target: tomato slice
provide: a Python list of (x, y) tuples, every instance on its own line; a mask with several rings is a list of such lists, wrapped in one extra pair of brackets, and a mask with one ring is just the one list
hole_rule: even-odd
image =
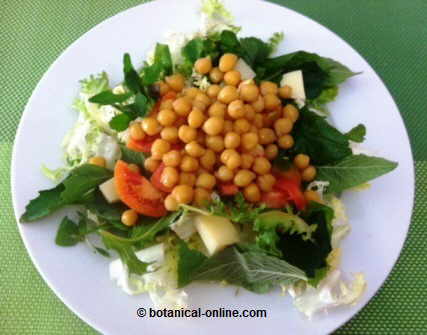
[(144, 177), (139, 172), (135, 172), (128, 168), (128, 164), (121, 160), (116, 163), (114, 174), (116, 190), (122, 202), (139, 213), (147, 216), (156, 217), (160, 217), (166, 215), (167, 212), (163, 203), (163, 194), (158, 190)]
[(300, 186), (300, 183), (296, 181), (298, 180), (281, 177), (277, 179), (274, 188), (283, 192), (287, 195), (287, 199), (294, 202), (296, 206), (299, 210), (303, 210), (306, 206), (307, 203)]
[(153, 136), (146, 136), (141, 140), (135, 140), (131, 138), (129, 139), (127, 143), (127, 147), (132, 150), (139, 152), (150, 153), (152, 145), (156, 139), (160, 138), (160, 135), (155, 135)]
[(272, 191), (264, 193), (263, 194), (261, 200), (261, 202), (265, 204), (267, 207), (272, 208), (283, 208), (288, 202), (287, 194), (285, 192), (278, 190), (272, 190)]
[(231, 196), (237, 194), (239, 190), (237, 186), (235, 184), (231, 183), (222, 183), (218, 185), (218, 188), (221, 195), (227, 196)]
[(293, 165), (287, 170), (275, 170), (274, 173), (277, 179), (278, 178), (284, 177), (283, 178), (294, 180), (299, 186), (301, 183), (301, 174), (298, 169), (294, 166)]
[(150, 180), (153, 186), (159, 190), (163, 192), (169, 193), (173, 191), (171, 190), (174, 188), (170, 188), (166, 187), (162, 182), (161, 184), (161, 176), (164, 170), (165, 166), (164, 162), (163, 164), (162, 162), (157, 169), (156, 169), (152, 175)]

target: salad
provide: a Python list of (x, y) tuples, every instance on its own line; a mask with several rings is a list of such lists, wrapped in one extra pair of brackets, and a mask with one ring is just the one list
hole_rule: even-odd
[(394, 169), (398, 164), (382, 158), (366, 155), (360, 147), (367, 131), (362, 123), (344, 133), (328, 122), (326, 104), (337, 97), (340, 84), (356, 74), (335, 60), (304, 51), (297, 51), (277, 56), (278, 46), (284, 38), (283, 33), (275, 33), (266, 41), (253, 37), (241, 37), (231, 15), (218, 0), (207, 0), (201, 5), (202, 26), (200, 31), (190, 34), (171, 33), (165, 43), (157, 43), (140, 69), (135, 68), (128, 53), (123, 56), (124, 83), (110, 88), (108, 75), (104, 73), (82, 80), (80, 94), (73, 105), (79, 114), (75, 125), (66, 136), (63, 143), (65, 166), (54, 170), (42, 166), (42, 172), (58, 184), (53, 188), (41, 191), (27, 206), (21, 218), (22, 223), (37, 221), (68, 205), (77, 208), (76, 213), (65, 217), (59, 222), (55, 243), (67, 247), (84, 242), (99, 255), (117, 258), (111, 261), (109, 270), (112, 281), (125, 292), (132, 295), (148, 293), (156, 308), (185, 308), (190, 301), (185, 287), (194, 282), (205, 281), (237, 286), (260, 295), (280, 288), (292, 296), (296, 308), (308, 316), (335, 306), (356, 303), (367, 285), (362, 273), (355, 273), (353, 280), (345, 280), (339, 268), (341, 252), (340, 243), (351, 229), (340, 197), (345, 190), (360, 190), (369, 186), (367, 182)]

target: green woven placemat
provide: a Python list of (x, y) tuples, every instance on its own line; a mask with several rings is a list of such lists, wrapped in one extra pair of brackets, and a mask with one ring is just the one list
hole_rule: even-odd
[[(340, 329), (336, 334), (427, 334), (427, 268), (424, 263), (427, 258), (426, 230), (423, 219), (427, 216), (427, 144), (423, 139), (423, 131), (427, 123), (425, 84), (427, 73), (424, 63), (427, 58), (427, 26), (424, 21), (427, 14), (427, 0), (323, 0), (311, 1), (291, 0), (283, 1), (274, 1), (307, 15), (328, 27), (346, 40), (361, 53), (380, 75), (395, 98), (409, 131), (416, 163), (417, 190), (415, 208), (407, 242), (398, 263), (383, 287), (373, 300), (352, 320)], [(96, 24), (116, 13), (142, 2), (135, 0), (71, 0), (65, 1), (23, 0), (19, 1), (1, 0), (0, 5), (0, 76), (0, 218), (0, 334), (95, 334), (93, 330), (69, 311), (45, 284), (33, 266), (21, 241), (13, 215), (10, 192), (10, 160), (12, 144), (18, 122), (26, 102), (35, 86), (49, 66), (67, 46)]]

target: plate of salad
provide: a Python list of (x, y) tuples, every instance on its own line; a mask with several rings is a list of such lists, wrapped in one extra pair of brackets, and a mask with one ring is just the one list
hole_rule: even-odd
[[(32, 259), (44, 279), (67, 306), (97, 330), (109, 334), (174, 331), (200, 333), (232, 332), (258, 333), (267, 327), (293, 333), (326, 334), (340, 326), (366, 304), (386, 279), (400, 253), (410, 221), (414, 190), (413, 163), (407, 134), (397, 108), (383, 83), (362, 57), (336, 35), (315, 22), (288, 9), (259, 1), (221, 1), (215, 0), (170, 2), (165, 0), (137, 6), (104, 21), (77, 40), (56, 60), (37, 86), (26, 107), (16, 136), (11, 173), (14, 207), (21, 235)], [(174, 311), (193, 310), (266, 310), (265, 318), (162, 317), (140, 317), (139, 308)]]

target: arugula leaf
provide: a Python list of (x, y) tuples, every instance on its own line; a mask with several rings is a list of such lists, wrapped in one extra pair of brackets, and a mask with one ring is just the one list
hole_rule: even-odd
[(73, 246), (84, 240), (80, 234), (80, 230), (78, 225), (67, 217), (64, 217), (61, 222), (58, 229), (55, 240), (55, 243), (60, 246)]
[(134, 110), (137, 114), (138, 116), (142, 117), (146, 116), (148, 110), (147, 106), (148, 100), (146, 96), (139, 92), (135, 95), (135, 100), (134, 104), (131, 105)]
[(162, 69), (163, 75), (168, 75), (172, 74), (173, 68), (172, 58), (170, 52), (168, 45), (164, 44), (157, 43), (156, 45), (154, 59), (154, 63), (159, 63)]
[(347, 137), (331, 125), (322, 117), (313, 112), (309, 111), (305, 106), (300, 112), (300, 116), (293, 129), (292, 134), (295, 140), (295, 144), (291, 151), (294, 153), (303, 153), (309, 155), (314, 165), (325, 165), (339, 161), (352, 154)]
[(121, 158), (123, 161), (141, 166), (143, 166), (146, 158), (144, 154), (144, 153), (139, 152), (132, 150), (128, 148), (124, 145), (120, 145), (121, 153)]
[(128, 127), (130, 122), (133, 120), (128, 114), (123, 113), (121, 114), (115, 115), (109, 122), (109, 126), (114, 130), (118, 131), (119, 132), (126, 130)]
[(383, 158), (368, 156), (362, 154), (358, 155), (351, 155), (334, 164), (326, 164), (317, 166), (317, 179), (330, 182), (327, 192), (332, 193), (339, 193), (346, 189), (357, 186), (385, 174), (396, 168), (398, 164), (395, 162), (389, 161)]
[(224, 53), (228, 53), (226, 52), (232, 53), (239, 54), (241, 46), (236, 34), (232, 31), (228, 30), (225, 30), (221, 32), (220, 37), (220, 44), (221, 52)]
[(359, 124), (353, 128), (348, 132), (344, 135), (348, 138), (348, 140), (359, 143), (363, 142), (365, 138), (366, 132), (366, 128), (363, 124)]
[(103, 256), (109, 258), (111, 257), (110, 253), (106, 250), (100, 247), (94, 247), (94, 248), (96, 251), (97, 252)]
[(193, 63), (203, 55), (204, 47), (204, 43), (202, 38), (198, 37), (191, 40), (184, 46), (181, 52), (183, 57)]
[(194, 249), (190, 249), (184, 241), (180, 240), (177, 248), (178, 252), (177, 279), (178, 283), (178, 287), (183, 287), (191, 282), (194, 273), (201, 265), (207, 258), (204, 254)]
[(111, 90), (107, 90), (100, 93), (96, 95), (91, 97), (88, 102), (104, 105), (111, 105), (117, 103), (122, 103), (129, 99), (133, 94), (132, 92), (129, 92), (121, 94), (114, 94)]
[(214, 256), (203, 261), (198, 268), (190, 272), (190, 280), (203, 280), (226, 281), (231, 284), (243, 287), (253, 292), (260, 293), (264, 293), (269, 291), (279, 284), (289, 285), (299, 280), (305, 280), (307, 279), (303, 271), (276, 257), (270, 256), (260, 251), (251, 250), (241, 251), (236, 247), (229, 247)]
[(270, 46), (266, 43), (259, 39), (254, 37), (241, 38), (240, 41), (241, 48), (240, 55), (250, 67), (255, 68), (255, 66), (264, 62), (269, 55), (271, 51)]
[(111, 204), (107, 202), (101, 192), (97, 188), (89, 197), (80, 202), (84, 207), (92, 213), (97, 216), (98, 220), (102, 222), (111, 223), (121, 223), (121, 216), (123, 212), (128, 208), (122, 202)]
[(125, 83), (128, 88), (135, 94), (141, 91), (142, 89), (140, 81), (140, 78), (137, 72), (134, 68), (132, 64), (130, 55), (127, 53), (125, 53), (123, 59), (123, 68)]
[(116, 236), (107, 231), (103, 230), (99, 232), (105, 245), (108, 249), (112, 249), (116, 251), (119, 255), (123, 263), (126, 264), (130, 273), (134, 273), (140, 275), (145, 274), (148, 264), (143, 262), (138, 259), (132, 246), (116, 238)]

